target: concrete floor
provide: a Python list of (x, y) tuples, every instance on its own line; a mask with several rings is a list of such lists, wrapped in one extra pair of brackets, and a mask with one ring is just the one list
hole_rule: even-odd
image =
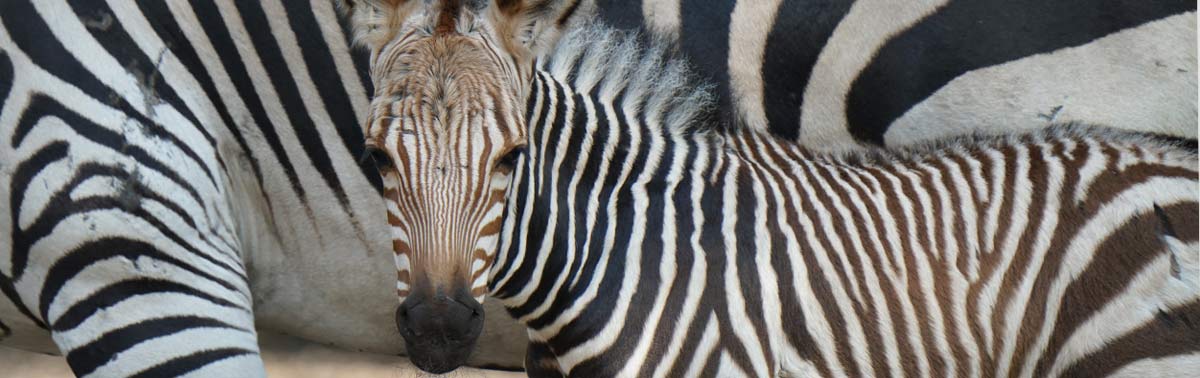
[[(272, 377), (321, 378), (412, 378), (433, 376), (421, 372), (403, 357), (349, 352), (325, 347), (282, 335), (260, 334), (260, 343), (263, 349), (263, 357), (268, 376)], [(64, 358), (23, 351), (0, 346), (0, 376), (18, 378), (56, 378), (73, 376)], [(461, 368), (443, 377), (480, 378), (507, 378), (524, 377), (522, 373), (466, 368)]]

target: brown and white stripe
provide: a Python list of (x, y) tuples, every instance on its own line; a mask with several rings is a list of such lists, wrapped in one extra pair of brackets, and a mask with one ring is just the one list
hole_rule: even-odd
[(586, 376), (1103, 376), (1183, 376), (1200, 366), (1200, 258), (1197, 156), (1192, 143), (1080, 125), (1063, 125), (1016, 135), (964, 137), (904, 151), (840, 155), (815, 154), (788, 142), (747, 129), (719, 130), (703, 112), (711, 102), (687, 81), (686, 70), (600, 25), (569, 33), (536, 76), (529, 115), (529, 159), (516, 168), (492, 290), (531, 331), (530, 375), (565, 373)]
[(371, 75), (375, 88), (366, 142), (381, 170), (397, 268), (397, 293), (401, 302), (415, 290), (457, 290), (454, 286), (463, 285), (481, 303), (486, 293), (486, 276), (494, 258), (510, 168), (496, 162), (519, 148), (524, 139), (518, 94), (507, 89), (525, 86), (514, 60), (500, 54), (502, 50), (492, 34), (477, 31), (491, 26), (465, 10), (461, 1), (443, 1), (434, 9), (403, 2), (391, 11), (404, 14), (394, 17), (428, 19), (422, 23), (411, 23), (391, 35), (391, 40), (372, 48)]

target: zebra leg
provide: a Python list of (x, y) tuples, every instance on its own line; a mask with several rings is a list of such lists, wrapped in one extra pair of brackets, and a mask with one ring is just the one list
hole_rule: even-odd
[(565, 377), (565, 373), (561, 371), (561, 369), (554, 354), (546, 343), (535, 341), (530, 341), (527, 349), (525, 367), (526, 372), (529, 377), (538, 378)]
[(169, 257), (149, 244), (130, 239), (86, 243), (71, 254), (107, 254), (104, 260), (71, 265), (57, 264), (50, 277), (69, 275), (85, 281), (77, 284), (47, 282), (41, 291), (53, 293), (52, 285), (62, 284), (46, 311), (53, 338), (77, 376), (175, 376), (183, 374), (217, 377), (263, 375), (248, 296), (217, 294), (220, 290), (200, 283), (217, 278), (200, 272), (186, 272), (185, 263)]
[(13, 281), (23, 303), (45, 323), (76, 376), (116, 377), (123, 376), (174, 376), (190, 372), (204, 377), (263, 376), (263, 365), (258, 356), (257, 340), (245, 273), (232, 246), (184, 226), (187, 222), (169, 210), (173, 203), (151, 190), (137, 175), (112, 170), (96, 179), (120, 184), (111, 195), (95, 192), (86, 179), (55, 192), (30, 226), (14, 230), (13, 260), (27, 262), (13, 267)]
[[(27, 250), (28, 264), (15, 272), (15, 288), (21, 295), (21, 301), (43, 320), (76, 376), (174, 376), (181, 375), (221, 377), (265, 375), (258, 351), (247, 280), (236, 253), (211, 253), (223, 243), (204, 237), (185, 238), (186, 227), (173, 228), (161, 205), (149, 191), (140, 194), (142, 203), (137, 210), (120, 206), (121, 197), (88, 196), (90, 205), (66, 198), (58, 199), (72, 205), (43, 210), (38, 220), (53, 220), (58, 225)], [(36, 228), (18, 230), (17, 240), (27, 240)], [(102, 205), (110, 200), (116, 209)], [(22, 255), (21, 242), (14, 252)]]
[(264, 376), (264, 371), (258, 352), (250, 292), (238, 237), (234, 233), (220, 173), (211, 160), (186, 158), (199, 155), (179, 152), (200, 146), (165, 143), (135, 131), (122, 134), (82, 116), (103, 111), (76, 112), (69, 109), (70, 104), (44, 96), (30, 99), (21, 119), (31, 119), (30, 128), (0, 126), (0, 130), (30, 130), (18, 136), (15, 150), (0, 149), (0, 156), (10, 166), (0, 177), (7, 206), (0, 210), (10, 232), (11, 248), (0, 248), (0, 273), (16, 294), (15, 305), (46, 328), (76, 375), (103, 377), (128, 376)]
[(0, 206), (0, 282), (20, 313), (48, 329), (55, 343), (77, 376), (173, 376), (244, 377), (265, 375), (256, 340), (249, 285), (230, 199), (231, 185), (219, 147), (228, 138), (216, 128), (211, 106), (163, 42), (144, 32), (135, 33), (136, 15), (112, 11), (106, 2), (13, 2), (0, 2)]

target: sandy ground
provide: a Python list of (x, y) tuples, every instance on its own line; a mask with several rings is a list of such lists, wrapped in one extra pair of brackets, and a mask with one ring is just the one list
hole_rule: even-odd
[[(404, 357), (349, 352), (325, 347), (282, 335), (260, 334), (260, 342), (263, 348), (263, 357), (269, 377), (322, 378), (412, 378), (433, 376), (420, 372)], [(72, 376), (64, 358), (23, 351), (0, 346), (0, 376), (18, 378), (55, 378)], [(522, 373), (461, 368), (443, 377), (478, 378), (505, 378), (524, 377)]]

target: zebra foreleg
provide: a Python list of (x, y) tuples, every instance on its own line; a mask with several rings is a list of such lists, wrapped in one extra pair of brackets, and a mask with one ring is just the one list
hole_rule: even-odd
[[(226, 377), (231, 376), (261, 376), (265, 374), (259, 357), (249, 298), (242, 290), (232, 290), (224, 285), (245, 288), (245, 282), (229, 275), (189, 268), (202, 264), (175, 258), (149, 244), (126, 239), (110, 239), (85, 243), (67, 254), (49, 269), (46, 282), (42, 286), (42, 308), (55, 341), (76, 375), (105, 377), (118, 376), (173, 376), (189, 373), (194, 376)], [(86, 262), (73, 260), (84, 257), (94, 257)]]
[(99, 377), (150, 376), (252, 377), (264, 375), (263, 365), (259, 356), (250, 297), (244, 270), (233, 254), (211, 253), (220, 243), (204, 237), (186, 238), (175, 235), (186, 231), (163, 227), (160, 217), (152, 216), (154, 204), (146, 204), (147, 210), (93, 210), (86, 216), (68, 216), (61, 220), (59, 229), (69, 229), (76, 222), (94, 222), (95, 230), (88, 225), (85, 240), (71, 239), (72, 233), (59, 234), (60, 238), (38, 243), (30, 250), (31, 263), (17, 283), (22, 299), (47, 325), (54, 341), (76, 375)]
[(539, 378), (566, 377), (561, 370), (554, 354), (544, 342), (531, 341), (528, 346), (526, 356), (525, 369), (528, 377)]

